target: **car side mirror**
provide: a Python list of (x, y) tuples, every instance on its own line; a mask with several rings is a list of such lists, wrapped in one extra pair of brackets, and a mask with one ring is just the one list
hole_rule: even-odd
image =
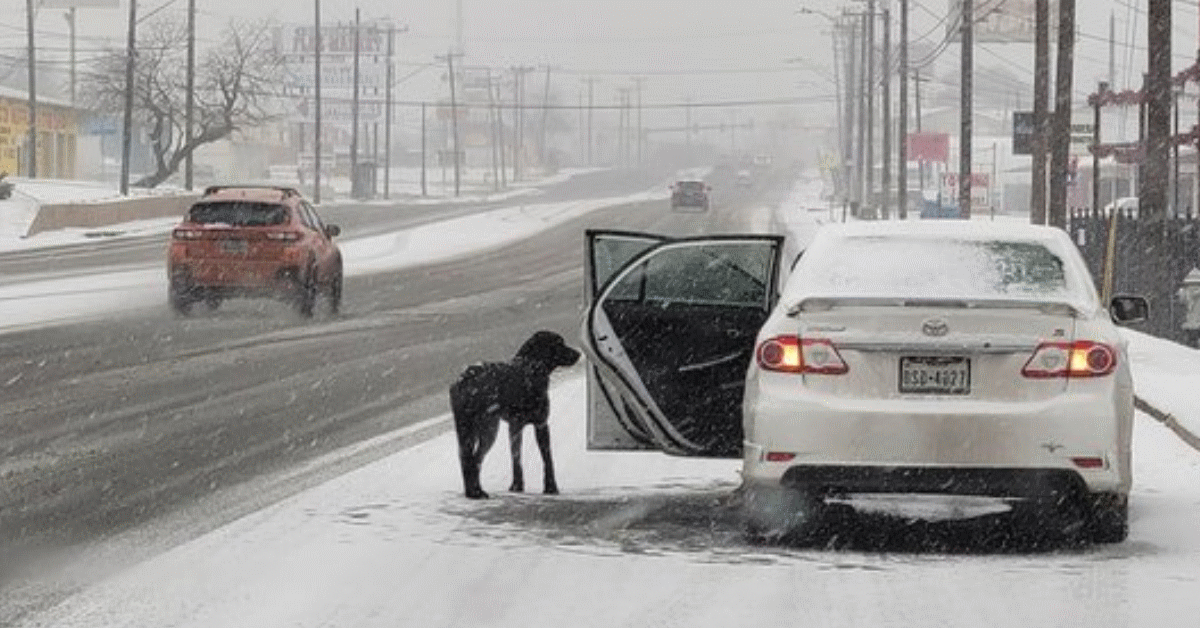
[(339, 225), (325, 225), (325, 233), (327, 237), (332, 238), (336, 236), (340, 235), (341, 231)]
[(1148, 318), (1149, 310), (1148, 302), (1144, 297), (1136, 296), (1116, 296), (1110, 302), (1110, 315), (1115, 322), (1124, 324), (1142, 322)]

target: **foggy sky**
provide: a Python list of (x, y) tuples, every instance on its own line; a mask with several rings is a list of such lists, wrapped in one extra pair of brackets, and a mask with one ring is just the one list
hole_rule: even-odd
[[(518, 65), (551, 66), (553, 88), (560, 100), (574, 104), (584, 89), (582, 79), (595, 72), (597, 103), (613, 104), (616, 88), (632, 86), (631, 77), (644, 76), (645, 103), (791, 97), (832, 98), (831, 49), (825, 17), (795, 13), (802, 5), (832, 14), (845, 7), (860, 11), (864, 1), (798, 0), (462, 0), (465, 64), (508, 67)], [(1117, 17), (1117, 89), (1139, 80), (1145, 65), (1145, 0), (1077, 0), (1081, 34), (1077, 47), (1076, 99), (1088, 93), (1107, 74), (1109, 15)], [(410, 30), (397, 38), (398, 77), (415, 71), (455, 45), (455, 0), (361, 0), (357, 3), (322, 0), (324, 22), (351, 21), (356, 5), (365, 20), (387, 18)], [(272, 17), (286, 24), (312, 23), (313, 0), (197, 0), (201, 46), (214, 41), (220, 26), (233, 19)], [(77, 48), (81, 65), (105, 45), (123, 46), (128, 10), (124, 0), (120, 9), (79, 9)], [(62, 9), (39, 9), (36, 30), (41, 60), (65, 59), (67, 24)], [(1032, 82), (1032, 46), (990, 44), (975, 53), (976, 65), (997, 65)], [(1175, 2), (1175, 66), (1180, 69), (1195, 59), (1197, 14), (1194, 3)], [(947, 0), (911, 0), (911, 34), (936, 44), (945, 34), (937, 21), (947, 10)], [(7, 58), (23, 54), (25, 32), (23, 1), (4, 0), (9, 9), (0, 20), (0, 44)], [(440, 66), (420, 71), (400, 88), (401, 98), (434, 99), (445, 91)], [(183, 15), (187, 0), (144, 0), (137, 5), (140, 16), (166, 5), (157, 15)], [(957, 65), (957, 46), (950, 46), (936, 64), (939, 72), (953, 72)], [(1123, 42), (1130, 27), (1134, 33), (1132, 56)], [(696, 115), (723, 119), (729, 112), (713, 111)]]

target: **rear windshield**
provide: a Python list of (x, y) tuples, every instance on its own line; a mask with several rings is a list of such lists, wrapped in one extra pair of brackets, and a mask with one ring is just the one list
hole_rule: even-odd
[(850, 296), (895, 296), (925, 298), (967, 297), (986, 298), (1064, 298), (1074, 296), (1061, 258), (1041, 243), (1034, 241), (981, 240), (949, 240), (938, 238), (852, 237), (841, 241), (833, 248), (806, 259), (803, 274), (810, 288), (819, 293)]
[(194, 205), (189, 211), (188, 216), (190, 222), (202, 224), (238, 226), (267, 226), (287, 223), (288, 215), (286, 208), (278, 204), (270, 203), (239, 201), (224, 201), (222, 202), (207, 202)]
[(696, 181), (683, 181), (678, 183), (678, 187), (682, 190), (687, 191), (696, 191), (703, 190), (705, 186), (704, 182)]

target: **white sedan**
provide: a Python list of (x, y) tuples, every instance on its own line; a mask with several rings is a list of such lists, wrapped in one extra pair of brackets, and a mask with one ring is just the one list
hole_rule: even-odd
[(728, 236), (675, 239), (621, 232), (588, 232), (588, 308), (582, 336), (589, 359), (589, 447), (593, 449), (659, 449), (675, 455), (741, 457), (748, 529), (757, 536), (803, 535), (820, 527), (832, 508), (878, 511), (919, 519), (971, 518), (1028, 511), (1039, 525), (1099, 542), (1119, 542), (1127, 536), (1133, 399), (1126, 347), (1114, 323), (1144, 319), (1148, 305), (1140, 297), (1119, 297), (1103, 306), (1076, 247), (1060, 229), (975, 222), (869, 223), (823, 226), (779, 291), (781, 239), (770, 236)]

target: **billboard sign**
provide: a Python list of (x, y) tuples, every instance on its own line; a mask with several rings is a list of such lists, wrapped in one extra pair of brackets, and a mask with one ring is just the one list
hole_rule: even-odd
[(949, 157), (949, 135), (945, 133), (912, 133), (908, 135), (907, 152), (909, 161), (926, 162), (940, 162), (945, 163)]
[[(971, 172), (971, 199), (972, 211), (990, 209), (990, 177), (987, 173)], [(945, 173), (942, 177), (942, 194), (945, 199), (954, 199), (958, 197), (959, 178), (957, 173)]]
[[(972, 8), (974, 20), (973, 40), (977, 43), (1033, 43), (1035, 39), (1035, 10), (1036, 0), (973, 0)], [(963, 0), (948, 0), (947, 34), (952, 42), (961, 41), (961, 13)], [(1049, 32), (1051, 41), (1055, 40), (1055, 34), (1057, 30), (1058, 0), (1049, 0)]]

